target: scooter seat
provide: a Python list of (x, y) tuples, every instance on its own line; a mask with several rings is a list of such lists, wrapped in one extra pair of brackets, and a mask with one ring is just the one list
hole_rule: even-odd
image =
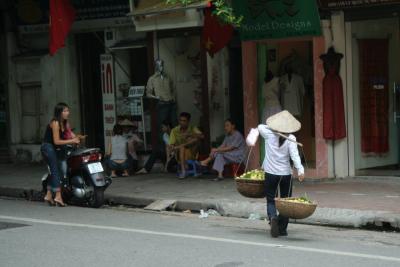
[(70, 154), (71, 157), (76, 156), (84, 155), (85, 154), (89, 154), (97, 152), (100, 152), (100, 149), (98, 148), (87, 148), (85, 149), (78, 149), (74, 151)]

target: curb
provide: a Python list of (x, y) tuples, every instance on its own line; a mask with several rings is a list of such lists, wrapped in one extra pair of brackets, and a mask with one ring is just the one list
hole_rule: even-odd
[[(396, 214), (382, 211), (366, 211), (346, 209), (317, 208), (316, 212), (310, 217), (303, 220), (291, 220), (291, 222), (301, 224), (324, 226), (342, 227), (349, 228), (365, 228), (379, 230), (385, 230), (400, 231), (400, 214)], [(215, 210), (223, 216), (241, 218), (248, 218), (255, 214), (261, 219), (265, 219), (267, 216), (264, 203), (255, 203), (244, 201), (233, 201), (229, 200), (209, 201), (177, 200), (172, 209), (178, 211), (190, 210), (195, 212), (206, 211), (210, 209)], [(32, 201), (41, 201), (42, 194), (41, 190), (35, 189), (27, 189), (4, 187), (0, 187), (0, 196), (5, 197), (24, 199)], [(142, 208), (158, 200), (154, 198), (143, 198), (124, 196), (120, 196), (113, 194), (105, 194), (105, 200), (113, 205), (127, 205)]]

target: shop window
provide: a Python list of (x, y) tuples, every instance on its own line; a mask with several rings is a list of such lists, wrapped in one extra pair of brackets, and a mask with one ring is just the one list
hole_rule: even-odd
[(40, 122), (40, 99), (41, 83), (35, 83), (33, 84), (24, 84), (20, 85), (21, 99), (21, 138), (23, 143), (40, 143), (40, 131), (41, 127)]
[[(315, 142), (315, 123), (314, 100), (314, 82), (312, 41), (280, 41), (265, 43), (260, 43), (258, 47), (259, 57), (259, 81), (261, 90), (259, 97), (259, 111), (261, 115), (261, 121), (264, 122), (266, 118), (276, 113), (281, 109), (287, 110), (293, 114), (302, 124), (302, 129), (295, 134), (299, 142), (303, 143), (305, 149), (300, 152), (304, 164), (310, 168), (315, 168), (316, 155)], [(278, 100), (271, 99), (271, 90), (275, 90)], [(268, 81), (268, 87), (264, 84)], [(275, 89), (271, 89), (272, 85)]]

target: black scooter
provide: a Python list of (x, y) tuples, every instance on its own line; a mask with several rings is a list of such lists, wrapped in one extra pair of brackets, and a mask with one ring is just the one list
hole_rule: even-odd
[[(66, 146), (67, 162), (67, 177), (62, 179), (62, 185), (61, 189), (63, 200), (69, 203), (79, 202), (83, 204), (87, 203), (90, 207), (97, 208), (101, 207), (104, 203), (104, 192), (108, 186), (112, 183), (112, 179), (106, 176), (101, 162), (102, 156), (99, 148), (78, 148), (70, 146)], [(42, 177), (42, 183), (43, 191), (46, 192), (47, 188), (47, 182), (50, 175), (50, 171)]]

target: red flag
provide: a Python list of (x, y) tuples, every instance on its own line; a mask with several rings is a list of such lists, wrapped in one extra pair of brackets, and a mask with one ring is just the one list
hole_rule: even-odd
[(213, 15), (211, 9), (207, 8), (205, 11), (205, 15), (204, 24), (202, 35), (202, 42), (205, 48), (211, 56), (212, 56), (227, 45), (231, 39), (233, 34), (233, 27), (227, 24), (223, 26), (219, 21), (217, 17)]
[(50, 0), (50, 28), (49, 49), (50, 55), (54, 55), (58, 49), (65, 46), (65, 40), (70, 30), (71, 26), (75, 19), (76, 12), (72, 5), (71, 6), (70, 0)]

